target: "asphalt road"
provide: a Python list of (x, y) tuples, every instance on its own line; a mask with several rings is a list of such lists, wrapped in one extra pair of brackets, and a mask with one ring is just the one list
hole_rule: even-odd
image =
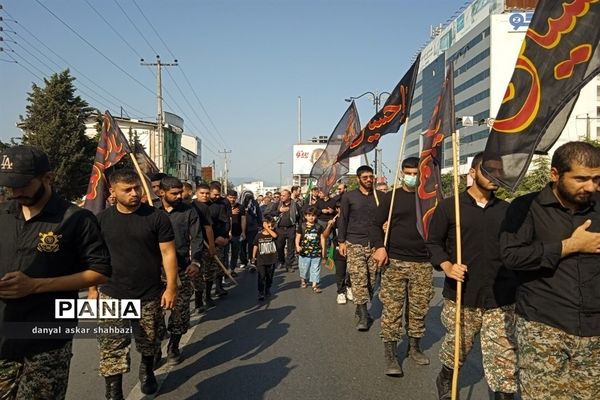
[[(383, 375), (383, 346), (379, 337), (379, 323), (381, 304), (376, 299), (370, 309), (375, 322), (368, 333), (355, 331), (354, 304), (337, 305), (335, 301), (335, 275), (324, 269), (322, 281), (323, 293), (315, 294), (309, 289), (300, 289), (297, 273), (276, 271), (272, 299), (261, 303), (257, 302), (256, 275), (246, 271), (238, 275), (239, 286), (230, 288), (230, 294), (204, 315), (193, 317), (193, 328), (182, 338), (184, 361), (172, 369), (162, 366), (156, 371), (160, 386), (157, 399), (255, 400), (264, 399), (304, 400), (315, 399), (436, 399), (435, 381), (440, 365), (437, 355), (443, 331), (440, 321), (442, 275), (434, 274), (435, 295), (427, 318), (427, 331), (422, 343), (424, 351), (433, 360), (429, 366), (419, 366), (404, 357), (407, 341), (401, 343), (399, 351), (405, 375), (399, 379)], [(67, 398), (74, 400), (104, 399), (104, 381), (98, 374), (98, 351), (95, 339), (75, 339)], [(483, 376), (479, 345), (475, 347), (461, 371), (460, 380), (460, 399), (491, 399)], [(124, 392), (128, 399), (144, 399), (137, 384), (139, 354), (132, 348), (132, 371), (124, 377)]]

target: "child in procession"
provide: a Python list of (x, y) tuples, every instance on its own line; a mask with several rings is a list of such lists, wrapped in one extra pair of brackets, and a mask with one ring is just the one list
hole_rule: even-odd
[(253, 243), (252, 264), (256, 266), (258, 283), (258, 300), (261, 301), (265, 299), (265, 296), (270, 296), (270, 289), (272, 284), (275, 267), (277, 260), (277, 250), (275, 240), (277, 237), (275, 230), (275, 222), (272, 217), (266, 216), (263, 220), (263, 228), (256, 236)]
[(321, 293), (322, 291), (318, 285), (320, 280), (321, 262), (321, 258), (326, 258), (326, 236), (323, 235), (324, 231), (323, 226), (317, 223), (317, 211), (316, 207), (311, 206), (304, 212), (304, 222), (298, 225), (295, 239), (296, 249), (299, 255), (298, 262), (302, 288), (306, 288), (309, 280), (312, 284), (312, 288), (315, 293)]

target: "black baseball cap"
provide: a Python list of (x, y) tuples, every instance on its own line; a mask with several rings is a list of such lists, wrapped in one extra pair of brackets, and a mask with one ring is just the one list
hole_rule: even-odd
[(39, 149), (32, 146), (22, 145), (9, 147), (0, 152), (0, 186), (5, 186), (11, 188), (18, 188), (26, 186), (33, 178), (51, 170), (49, 161), (47, 155)]

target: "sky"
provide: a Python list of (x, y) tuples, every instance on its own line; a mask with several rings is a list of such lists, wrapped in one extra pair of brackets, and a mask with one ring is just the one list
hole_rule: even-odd
[[(158, 53), (165, 64), (177, 59), (179, 67), (165, 67), (163, 72), (164, 110), (182, 116), (186, 133), (201, 137), (203, 144), (202, 162), (205, 166), (215, 160), (218, 170), (222, 170), (224, 151), (230, 151), (229, 177), (251, 177), (271, 182), (279, 182), (279, 162), (284, 162), (282, 169), (284, 183), (291, 181), (293, 149), (298, 137), (298, 96), (302, 98), (301, 133), (303, 140), (322, 135), (329, 136), (348, 106), (344, 99), (369, 91), (376, 92), (391, 91), (409, 68), (413, 56), (429, 39), (430, 26), (446, 22), (465, 2), (455, 0), (168, 0), (0, 0), (2, 21), (0, 63), (0, 141), (22, 136), (15, 124), (24, 113), (32, 83), (43, 85), (41, 78), (69, 67), (76, 79), (77, 93), (92, 106), (119, 116), (122, 107), (131, 118), (156, 120), (156, 81), (150, 67), (140, 65), (140, 57), (152, 63)], [(401, 133), (382, 137), (384, 173), (392, 176), (399, 150)], [(356, 101), (363, 126), (373, 115), (375, 109), (369, 95)]]

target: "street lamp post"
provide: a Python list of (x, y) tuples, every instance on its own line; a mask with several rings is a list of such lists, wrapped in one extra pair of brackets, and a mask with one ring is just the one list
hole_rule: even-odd
[[(383, 94), (390, 95), (390, 93), (385, 91), (380, 93), (368, 91), (358, 96), (353, 96), (345, 99), (346, 102), (350, 102), (357, 99), (361, 98), (366, 95), (371, 95), (372, 100), (377, 114), (378, 112), (381, 104)], [(375, 150), (374, 164), (375, 168), (375, 175), (379, 177), (380, 170), (378, 160), (380, 150), (378, 145)]]
[(281, 190), (282, 186), (282, 167), (285, 163), (281, 161), (277, 162), (278, 165), (279, 163), (279, 190)]

